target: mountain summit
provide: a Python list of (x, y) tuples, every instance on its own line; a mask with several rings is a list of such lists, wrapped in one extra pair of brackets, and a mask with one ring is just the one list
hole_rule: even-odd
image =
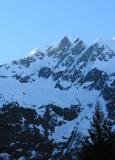
[(71, 43), (68, 38), (68, 37), (65, 36), (60, 42), (58, 47), (59, 49), (60, 50), (61, 50), (67, 47), (70, 47)]

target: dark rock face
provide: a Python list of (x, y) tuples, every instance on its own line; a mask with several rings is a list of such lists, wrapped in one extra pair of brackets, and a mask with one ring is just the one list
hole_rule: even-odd
[[(42, 160), (44, 157), (44, 159), (48, 159), (50, 157), (53, 150), (53, 140), (49, 140), (46, 133), (47, 133), (47, 129), (46, 128), (43, 134), (40, 133), (40, 130), (38, 126), (40, 125), (41, 119), (37, 114), (35, 110), (29, 109), (25, 109), (19, 106), (18, 103), (13, 103), (11, 104), (5, 105), (3, 109), (1, 109), (0, 114), (0, 153), (6, 153), (10, 155), (11, 157), (11, 159), (17, 159), (21, 157), (22, 156), (26, 158), (27, 159), (38, 159)], [(34, 152), (34, 156), (33, 154), (32, 152)]]
[(78, 39), (78, 40), (75, 41), (75, 43), (77, 43), (74, 47), (73, 49), (72, 47), (72, 54), (75, 55), (79, 55), (85, 48), (85, 44), (82, 42), (84, 41), (82, 41)]
[(58, 47), (59, 50), (62, 50), (66, 48), (67, 46), (67, 48), (70, 47), (71, 43), (67, 37), (65, 36), (61, 41)]
[(23, 77), (18, 80), (22, 83), (26, 83), (30, 82), (31, 78), (29, 75), (24, 77)]
[(16, 65), (18, 64), (23, 66), (27, 68), (29, 67), (31, 63), (35, 62), (35, 59), (32, 57), (28, 57), (23, 59), (22, 60), (21, 58), (19, 62), (13, 61), (12, 63)]
[(39, 74), (38, 76), (41, 77), (46, 78), (46, 79), (50, 77), (51, 76), (53, 72), (52, 72), (51, 68), (45, 67), (44, 67), (40, 69)]
[(88, 82), (92, 82), (90, 86), (89, 85), (89, 89), (91, 89), (96, 88), (94, 89), (98, 90), (102, 89), (105, 85), (105, 83), (108, 79), (108, 78), (107, 74), (102, 71), (99, 70), (95, 68), (93, 69), (89, 72), (88, 73), (85, 77), (84, 76), (83, 82), (82, 81), (81, 79), (81, 83), (83, 83)]
[(110, 118), (114, 120), (114, 124), (115, 122), (115, 84), (114, 87), (110, 87), (106, 85), (103, 89), (102, 92), (104, 98), (107, 102), (108, 115), (109, 117)]
[(34, 81), (34, 79), (32, 79), (30, 75), (24, 76), (24, 77), (21, 75), (16, 74), (13, 76), (11, 76), (20, 82), (21, 83), (26, 83)]
[(44, 54), (38, 50), (39, 51), (35, 51), (37, 52), (33, 55), (35, 56), (30, 56), (26, 58), (21, 59), (18, 61), (14, 60), (13, 62), (12, 60), (12, 65), (17, 65), (21, 66), (21, 65), (26, 68), (30, 67), (30, 65), (36, 61), (36, 57), (37, 58), (41, 60), (44, 58)]
[(63, 77), (63, 71), (58, 71), (60, 72), (57, 72), (53, 74), (53, 78), (55, 81), (58, 80), (58, 79)]
[(70, 74), (70, 78), (71, 82), (74, 82), (81, 77), (82, 73), (80, 70), (76, 69), (74, 69), (73, 74)]
[[(115, 75), (114, 74), (110, 75), (107, 75), (106, 73), (95, 68), (94, 68), (83, 77), (79, 80), (79, 84), (82, 85), (86, 83), (87, 82), (91, 82), (91, 84), (88, 84), (90, 85), (84, 87), (85, 89), (92, 90), (94, 89), (100, 91), (100, 96), (101, 94), (107, 103), (106, 104), (106, 105), (108, 112), (108, 114), (109, 118), (113, 119), (115, 122), (115, 85), (114, 80), (112, 81), (110, 80), (112, 75), (113, 80)], [(109, 84), (110, 82), (110, 86)]]
[[(52, 157), (52, 160), (57, 155), (52, 155), (53, 151), (57, 146), (57, 149), (59, 144), (54, 144), (53, 139), (49, 139), (48, 136), (53, 133), (56, 126), (64, 125), (63, 124), (67, 122), (65, 121), (70, 121), (78, 117), (80, 110), (81, 112), (80, 106), (72, 106), (69, 108), (65, 108), (63, 109), (57, 106), (51, 105), (43, 106), (40, 108), (45, 107), (45, 111), (43, 115), (44, 116), (40, 116), (34, 109), (26, 108), (21, 107), (17, 102), (13, 102), (4, 106), (0, 111), (0, 153), (7, 153), (11, 158), (12, 159), (17, 159), (23, 156), (27, 159), (35, 160), (41, 160), (45, 159), (47, 160)], [(58, 120), (58, 117), (62, 117), (63, 121)], [(43, 129), (42, 133), (39, 126), (41, 125)], [(63, 148), (65, 144), (64, 143), (62, 149)], [(33, 154), (34, 151), (34, 156)]]
[(70, 121), (78, 117), (79, 113), (81, 110), (80, 106), (73, 105), (69, 107), (71, 108), (65, 108), (63, 109), (60, 107), (55, 106), (51, 105), (50, 107), (52, 108), (52, 112), (53, 111), (58, 115), (61, 117), (63, 117), (64, 120)]

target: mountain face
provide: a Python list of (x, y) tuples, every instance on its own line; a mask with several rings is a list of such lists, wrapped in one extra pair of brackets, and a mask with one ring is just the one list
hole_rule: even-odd
[(92, 114), (97, 103), (101, 105), (104, 111), (111, 120), (115, 123), (115, 40), (108, 41), (106, 42), (102, 40), (95, 41), (91, 46), (86, 46), (84, 42), (78, 38), (72, 43), (68, 38), (64, 37), (57, 46), (51, 46), (44, 51), (37, 49), (35, 49), (25, 58), (13, 61), (9, 63), (0, 66), (0, 157), (3, 159), (40, 159), (38, 160), (47, 159), (61, 159), (61, 156), (69, 149), (73, 149), (76, 136), (76, 130), (86, 136), (92, 117)]

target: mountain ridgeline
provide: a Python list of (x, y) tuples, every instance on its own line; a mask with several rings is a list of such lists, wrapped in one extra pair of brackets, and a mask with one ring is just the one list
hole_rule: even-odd
[(97, 103), (101, 105), (103, 111), (106, 115), (111, 120), (114, 128), (115, 122), (115, 40), (105, 41), (101, 39), (94, 42), (92, 45), (88, 46), (78, 37), (73, 43), (65, 36), (60, 42), (60, 43), (54, 46), (53, 45), (44, 50), (36, 49), (32, 50), (27, 57), (17, 60), (11, 62), (0, 66), (0, 155), (2, 159), (17, 159), (22, 160), (21, 158), (29, 160), (38, 160), (63, 159), (61, 158), (67, 151), (75, 148), (75, 140), (77, 136), (77, 132), (82, 133), (82, 135), (87, 135), (91, 119), (92, 121), (92, 114)]

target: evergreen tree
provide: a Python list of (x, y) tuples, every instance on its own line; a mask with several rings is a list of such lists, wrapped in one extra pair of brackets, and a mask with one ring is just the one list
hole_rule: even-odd
[(112, 125), (111, 121), (104, 117), (104, 113), (103, 113), (99, 104), (97, 104), (96, 108), (95, 106), (95, 111), (93, 117), (93, 119), (91, 123), (91, 127), (88, 131), (89, 133), (89, 137), (85, 137), (83, 140), (82, 145), (82, 149), (79, 151), (78, 156), (78, 160), (114, 160), (115, 158), (115, 133), (112, 132)]

